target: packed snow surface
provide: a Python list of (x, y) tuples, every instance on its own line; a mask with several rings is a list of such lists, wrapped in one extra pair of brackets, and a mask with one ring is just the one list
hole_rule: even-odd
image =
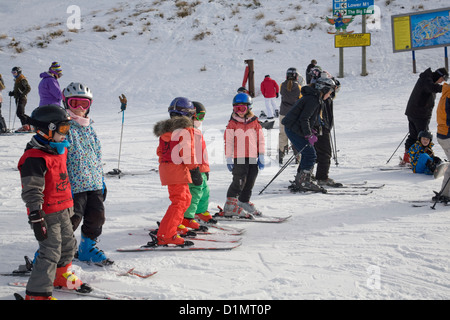
[[(412, 207), (410, 200), (428, 200), (441, 188), (442, 180), (404, 170), (380, 171), (381, 167), (397, 165), (404, 148), (402, 144), (390, 162), (386, 163), (407, 133), (406, 103), (419, 74), (412, 72), (411, 53), (392, 53), (391, 15), (448, 7), (445, 1), (377, 1), (377, 10), (367, 29), (373, 40), (367, 50), (367, 76), (361, 76), (361, 48), (345, 48), (344, 53), (344, 77), (339, 79), (342, 85), (335, 101), (335, 128), (333, 140), (337, 147), (337, 158), (332, 159), (330, 177), (342, 183), (365, 182), (386, 184), (369, 195), (289, 194), (286, 188), (297, 169), (292, 164), (259, 196), (260, 191), (280, 169), (277, 161), (278, 119), (273, 130), (265, 130), (268, 163), (258, 176), (251, 201), (266, 215), (293, 216), (282, 224), (227, 222), (221, 224), (245, 228), (241, 246), (231, 251), (119, 253), (115, 248), (145, 244), (149, 239), (144, 229), (155, 227), (169, 205), (167, 188), (160, 185), (159, 174), (149, 170), (159, 167), (155, 151), (159, 140), (153, 135), (153, 124), (168, 117), (167, 108), (174, 97), (183, 96), (204, 103), (207, 111), (203, 129), (210, 158), (210, 210), (214, 213), (218, 205), (223, 206), (232, 176), (225, 165), (223, 151), (223, 133), (232, 109), (231, 102), (237, 88), (241, 86), (247, 59), (254, 59), (256, 92), (253, 108), (256, 115), (266, 108), (258, 86), (267, 73), (281, 85), (288, 67), (296, 67), (302, 76), (311, 59), (316, 59), (321, 67), (334, 75), (339, 71), (339, 50), (334, 48), (333, 27), (324, 19), (331, 16), (331, 1), (303, 1), (298, 4), (288, 1), (199, 1), (183, 7), (180, 1), (77, 1), (75, 9), (65, 2), (55, 0), (37, 1), (4, 1), (0, 15), (0, 69), (6, 85), (3, 95), (2, 114), (11, 127), (19, 128), (19, 122), (9, 104), (8, 91), (12, 89), (11, 67), (21, 66), (32, 88), (26, 109), (28, 115), (38, 104), (39, 73), (47, 70), (53, 60), (60, 62), (64, 75), (59, 81), (62, 88), (73, 81), (85, 83), (93, 91), (94, 99), (90, 114), (102, 143), (105, 173), (119, 167), (124, 172), (149, 172), (141, 175), (107, 178), (106, 222), (98, 245), (116, 265), (108, 272), (98, 267), (75, 263), (74, 268), (83, 281), (97, 288), (118, 294), (152, 299), (277, 300), (310, 299), (448, 299), (450, 295), (450, 241), (449, 209), (439, 206)], [(21, 188), (17, 163), (31, 135), (0, 136), (0, 272), (11, 271), (23, 262), (23, 255), (33, 256), (38, 244), (27, 222), (25, 206), (21, 199)], [(444, 66), (444, 48), (416, 51), (417, 71)], [(8, 286), (8, 282), (24, 278), (0, 277), (0, 299), (13, 299), (13, 293), (22, 291)], [(148, 279), (118, 276), (116, 271), (131, 268), (143, 273), (159, 271)], [(123, 93), (129, 100), (123, 123), (118, 96)], [(348, 26), (349, 31), (361, 32), (361, 16)], [(56, 293), (59, 299), (87, 299), (78, 296)], [(76, 12), (81, 14), (80, 29), (74, 28)], [(444, 159), (444, 154), (436, 140), (435, 153)], [(429, 128), (435, 135), (436, 123), (434, 114)], [(284, 194), (270, 193), (281, 188), (286, 189)], [(123, 124), (122, 148), (119, 144)]]

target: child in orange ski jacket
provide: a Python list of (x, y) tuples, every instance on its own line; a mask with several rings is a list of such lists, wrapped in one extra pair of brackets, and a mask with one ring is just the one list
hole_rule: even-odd
[(195, 111), (193, 104), (189, 99), (182, 97), (178, 97), (173, 100), (169, 107), (170, 119), (161, 121), (156, 124), (154, 128), (154, 133), (159, 139), (159, 145), (157, 149), (157, 154), (159, 158), (159, 172), (162, 185), (167, 185), (171, 202), (159, 226), (156, 238), (155, 245), (192, 245), (192, 242), (186, 241), (178, 235), (177, 229), (183, 222), (184, 213), (190, 205), (191, 201), (191, 196), (188, 183), (194, 183), (199, 185), (203, 182), (200, 172), (198, 162), (195, 158), (194, 143), (194, 130), (191, 118)]

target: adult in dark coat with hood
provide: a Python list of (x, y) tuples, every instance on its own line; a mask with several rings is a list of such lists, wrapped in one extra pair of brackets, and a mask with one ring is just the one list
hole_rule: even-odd
[(318, 140), (317, 135), (321, 133), (313, 129), (315, 127), (320, 129), (322, 120), (321, 116), (325, 107), (324, 101), (328, 99), (336, 87), (335, 82), (329, 78), (319, 78), (316, 82), (310, 86), (306, 86), (301, 88), (302, 98), (297, 101), (282, 121), (287, 136), (296, 149), (301, 153), (301, 159), (295, 179), (295, 186), (301, 190), (308, 190), (322, 193), (324, 189), (311, 181), (311, 172), (314, 166), (317, 157), (314, 144)]
[(403, 165), (409, 162), (408, 150), (417, 140), (418, 133), (422, 131), (429, 130), (429, 126), (435, 102), (436, 94), (442, 92), (442, 85), (440, 85), (448, 75), (446, 68), (440, 68), (433, 72), (429, 68), (420, 74), (415, 86), (410, 96), (405, 113), (408, 119), (409, 125), (409, 135), (405, 143), (405, 153), (401, 164)]

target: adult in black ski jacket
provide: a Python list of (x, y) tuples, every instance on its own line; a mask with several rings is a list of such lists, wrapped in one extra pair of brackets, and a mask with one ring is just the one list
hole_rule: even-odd
[[(410, 96), (405, 113), (408, 119), (409, 125), (409, 135), (405, 143), (405, 157), (410, 147), (417, 141), (417, 136), (420, 131), (429, 130), (429, 125), (435, 103), (436, 93), (442, 92), (442, 85), (439, 84), (444, 81), (445, 76), (448, 76), (448, 71), (444, 68), (440, 68), (433, 72), (429, 68), (420, 74), (415, 86)], [(410, 162), (404, 160), (410, 160), (404, 158), (403, 162)]]
[[(322, 191), (322, 189), (311, 181), (311, 172), (314, 166), (316, 159), (316, 152), (313, 144), (317, 141), (317, 136), (320, 132), (322, 121), (321, 117), (325, 106), (324, 100), (328, 99), (330, 95), (336, 87), (334, 81), (328, 78), (320, 78), (316, 83), (310, 86), (304, 86), (301, 90), (302, 98), (297, 101), (281, 122), (285, 127), (286, 134), (293, 145), (301, 154), (301, 159), (295, 179), (296, 186), (301, 189), (315, 191)], [(318, 127), (319, 131), (313, 129)]]

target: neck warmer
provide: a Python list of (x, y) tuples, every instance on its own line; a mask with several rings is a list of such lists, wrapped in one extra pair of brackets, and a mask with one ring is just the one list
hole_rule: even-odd
[(90, 122), (90, 118), (88, 117), (81, 117), (75, 114), (69, 109), (67, 109), (67, 111), (72, 119), (80, 125), (84, 127), (85, 127), (89, 126)]
[(49, 146), (53, 148), (57, 151), (57, 153), (61, 155), (64, 154), (65, 150), (65, 148), (70, 146), (70, 144), (68, 140), (65, 140), (61, 142), (55, 142), (51, 141), (49, 142)]

